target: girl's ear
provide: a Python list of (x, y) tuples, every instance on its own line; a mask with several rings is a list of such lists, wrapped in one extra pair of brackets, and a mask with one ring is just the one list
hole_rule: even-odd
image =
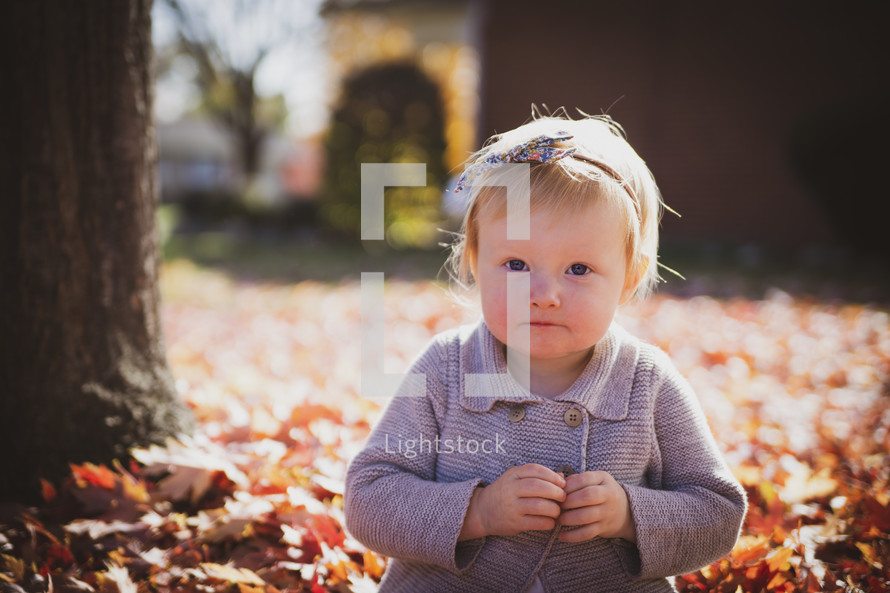
[(640, 263), (626, 276), (625, 283), (620, 300), (621, 305), (625, 304), (633, 295), (646, 273), (650, 263), (650, 259), (648, 255), (644, 254), (640, 254)]

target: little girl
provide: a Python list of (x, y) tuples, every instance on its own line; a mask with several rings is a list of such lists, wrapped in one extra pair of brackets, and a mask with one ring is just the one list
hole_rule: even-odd
[[(458, 278), (478, 291), (483, 314), (478, 324), (437, 335), (408, 371), (426, 375), (426, 395), (402, 393), (392, 399), (364, 448), (349, 465), (345, 496), (346, 527), (358, 541), (391, 558), (380, 592), (479, 592), (674, 591), (670, 576), (693, 571), (727, 554), (736, 542), (747, 505), (744, 492), (723, 461), (693, 391), (661, 350), (630, 335), (612, 320), (618, 305), (648, 293), (657, 280), (658, 224), (663, 203), (648, 167), (625, 141), (620, 127), (607, 117), (541, 117), (489, 141), (459, 181), (458, 190), (470, 191), (469, 206), (452, 258)], [(527, 241), (508, 233), (506, 192), (520, 192), (514, 163), (529, 163), (530, 210), (526, 210)], [(508, 283), (525, 279), (528, 313), (507, 315)]]

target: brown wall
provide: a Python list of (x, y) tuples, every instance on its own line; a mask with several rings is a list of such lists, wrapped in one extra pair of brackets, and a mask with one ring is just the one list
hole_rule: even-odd
[[(684, 218), (664, 217), (664, 241), (707, 240), (756, 243), (785, 248), (843, 240), (832, 214), (827, 216), (791, 166), (791, 139), (794, 128), (827, 112), (838, 114), (823, 124), (841, 134), (840, 142), (861, 144), (868, 131), (849, 139), (839, 130), (871, 108), (886, 123), (888, 45), (883, 2), (856, 4), (860, 9), (833, 4), (766, 2), (745, 3), (711, 2), (532, 2), (528, 0), (488, 0), (481, 28), (483, 82), (480, 136), (511, 128), (529, 118), (531, 103), (580, 108), (589, 113), (608, 112), (627, 129), (629, 140), (653, 170), (667, 203), (680, 212)], [(875, 175), (873, 188), (884, 200), (889, 198)], [(824, 146), (826, 151), (844, 152), (848, 146)]]

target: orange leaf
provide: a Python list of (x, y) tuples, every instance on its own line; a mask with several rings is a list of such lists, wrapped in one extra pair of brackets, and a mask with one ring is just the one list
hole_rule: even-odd
[(334, 518), (328, 515), (322, 514), (312, 514), (307, 524), (307, 528), (311, 530), (319, 540), (324, 542), (333, 547), (341, 546), (345, 540), (345, 535), (342, 529)]
[(787, 578), (780, 572), (775, 574), (769, 582), (766, 587), (767, 590), (774, 590), (780, 586), (786, 583)]
[(786, 563), (793, 553), (793, 548), (782, 548), (767, 559), (767, 564), (772, 572), (781, 570), (782, 566)]
[(806, 593), (817, 593), (823, 590), (818, 578), (809, 570), (805, 581), (806, 589)]
[(363, 557), (363, 565), (365, 573), (377, 580), (381, 578), (385, 567), (382, 561), (378, 559), (377, 555), (373, 552), (369, 550), (365, 550)]
[(41, 477), (41, 486), (42, 496), (44, 501), (48, 502), (53, 500), (57, 496), (57, 492), (54, 486), (49, 482)]
[(290, 418), (294, 426), (306, 426), (316, 419), (327, 419), (342, 425), (342, 413), (327, 406), (316, 404), (306, 404), (294, 408)]
[(748, 536), (741, 538), (736, 546), (731, 553), (730, 556), (733, 562), (738, 565), (745, 564), (762, 558), (769, 552), (771, 543), (769, 537), (764, 536), (754, 537)]
[(74, 464), (70, 464), (71, 471), (77, 481), (85, 481), (90, 484), (111, 490), (115, 485), (115, 474), (107, 467), (103, 465), (97, 465), (87, 462), (80, 466)]

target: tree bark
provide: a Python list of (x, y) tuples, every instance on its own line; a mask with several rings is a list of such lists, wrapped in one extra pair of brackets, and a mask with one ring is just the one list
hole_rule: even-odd
[(191, 415), (178, 398), (167, 362), (159, 316), (156, 155), (152, 110), (151, 0), (16, 0), (4, 10), (5, 90), (0, 95), (0, 117), (7, 153), (0, 163), (0, 310), (3, 320), (0, 340), (0, 501), (28, 501), (38, 492), (40, 476), (54, 480), (67, 473), (67, 463), (125, 458), (130, 447), (156, 442), (190, 429)]
[(235, 93), (235, 100), (229, 111), (229, 115), (222, 117), (224, 121), (235, 134), (242, 167), (243, 176), (245, 187), (249, 185), (259, 171), (260, 167), (260, 151), (264, 133), (262, 127), (256, 119), (257, 99), (255, 89), (254, 67), (249, 73), (233, 72), (232, 76)]

